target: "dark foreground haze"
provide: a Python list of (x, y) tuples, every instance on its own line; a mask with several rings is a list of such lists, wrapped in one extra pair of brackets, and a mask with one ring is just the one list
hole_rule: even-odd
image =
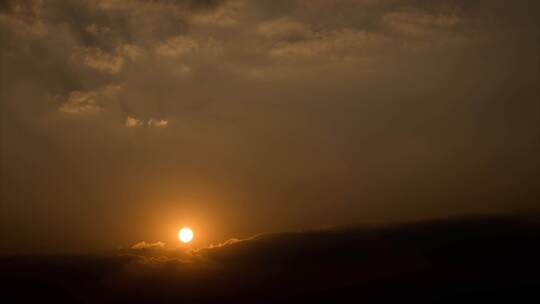
[(540, 298), (537, 292), (540, 287), (539, 265), (540, 222), (536, 219), (502, 218), (464, 218), (414, 223), (376, 228), (356, 228), (270, 234), (243, 240), (231, 240), (224, 244), (189, 252), (162, 247), (158, 244), (149, 244), (107, 255), (64, 255), (4, 257), (0, 261), (0, 275), (2, 279), (2, 298), (10, 303), (310, 303), (322, 301), (328, 303), (379, 303), (389, 301), (401, 301), (419, 303), (461, 303), (472, 301), (479, 303), (500, 300), (510, 303), (533, 303)]

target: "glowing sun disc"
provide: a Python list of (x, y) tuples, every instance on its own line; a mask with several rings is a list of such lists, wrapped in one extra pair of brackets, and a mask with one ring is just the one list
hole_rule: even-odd
[(178, 236), (179, 240), (184, 243), (188, 243), (192, 241), (193, 237), (193, 232), (190, 228), (184, 227), (186, 228), (183, 228), (179, 231)]

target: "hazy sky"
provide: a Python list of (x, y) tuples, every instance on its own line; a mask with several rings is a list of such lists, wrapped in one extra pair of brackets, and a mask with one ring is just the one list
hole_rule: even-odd
[(1, 251), (34, 252), (90, 251), (115, 248), (142, 241), (176, 243), (176, 230), (185, 224), (195, 229), (197, 246), (257, 233), (369, 222), (397, 221), (471, 213), (504, 213), (538, 209), (540, 174), (539, 2), (535, 0), (269, 0), (265, 1), (125, 0), (0, 1), (1, 194), (0, 223)]

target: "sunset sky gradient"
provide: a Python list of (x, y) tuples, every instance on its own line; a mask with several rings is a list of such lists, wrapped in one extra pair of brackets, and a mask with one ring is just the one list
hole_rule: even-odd
[(0, 1), (0, 185), (0, 251), (4, 253), (58, 253), (102, 251), (125, 248), (140, 242), (163, 242), (171, 246), (178, 246), (177, 231), (185, 225), (198, 232), (192, 246), (201, 247), (264, 232), (290, 231), (362, 223), (379, 224), (472, 214), (518, 214), (539, 210), (540, 188), (539, 2), (535, 0), (329, 0), (263, 1), (125, 0)]

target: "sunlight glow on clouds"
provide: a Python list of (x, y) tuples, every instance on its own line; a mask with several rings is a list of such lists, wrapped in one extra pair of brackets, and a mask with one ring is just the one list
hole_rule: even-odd
[(146, 125), (147, 127), (152, 128), (162, 128), (166, 127), (169, 123), (168, 120), (160, 119), (154, 119), (152, 118), (147, 121), (146, 124), (144, 124), (142, 120), (136, 118), (131, 116), (126, 117), (125, 125), (126, 127), (131, 128), (140, 127)]
[(167, 126), (169, 122), (167, 120), (159, 119), (149, 119), (147, 123), (148, 126), (151, 127), (155, 127), (159, 128), (161, 127), (165, 127)]
[(125, 123), (126, 127), (130, 128), (140, 126), (143, 124), (141, 121), (133, 117), (128, 116)]
[(71, 114), (93, 114), (98, 113), (102, 111), (102, 107), (98, 104), (96, 100), (97, 96), (97, 92), (90, 92), (72, 91), (69, 95), (67, 102), (61, 105), (59, 109), (60, 112)]
[(166, 244), (163, 242), (159, 241), (152, 243), (141, 241), (131, 246), (131, 249), (139, 249), (158, 248), (164, 248)]
[(118, 85), (109, 85), (94, 91), (74, 91), (70, 92), (65, 102), (57, 109), (61, 112), (71, 114), (96, 114), (102, 112), (106, 104), (114, 101), (123, 88)]

